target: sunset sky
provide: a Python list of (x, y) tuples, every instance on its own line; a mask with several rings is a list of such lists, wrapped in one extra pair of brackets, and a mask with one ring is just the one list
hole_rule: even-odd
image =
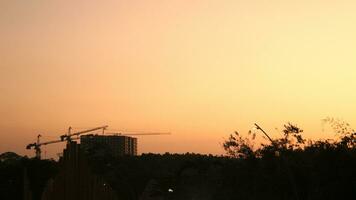
[[(14, 151), (20, 154), (34, 155), (32, 151), (25, 150), (25, 145), (35, 141), (37, 133), (44, 135), (43, 140), (52, 140), (65, 133), (68, 127), (87, 128), (106, 125), (113, 130), (172, 132), (171, 136), (148, 136), (139, 138), (139, 152), (189, 152), (222, 154), (221, 142), (235, 130), (245, 134), (257, 121), (273, 138), (281, 135), (276, 129), (289, 121), (297, 124), (305, 130), (305, 138), (335, 137), (331, 131), (323, 131), (321, 120), (328, 116), (343, 119), (356, 127), (356, 18), (356, 1), (312, 0), (285, 1), (279, 0), (162, 0), (90, 1), (0, 0), (0, 152)], [(61, 151), (62, 145), (54, 145), (44, 148), (50, 158)]]

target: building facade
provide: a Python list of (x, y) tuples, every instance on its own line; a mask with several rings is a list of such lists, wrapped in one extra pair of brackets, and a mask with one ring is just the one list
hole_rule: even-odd
[(116, 135), (84, 135), (80, 137), (80, 141), (81, 145), (84, 149), (92, 149), (98, 147), (104, 147), (110, 150), (113, 156), (120, 156), (129, 155), (136, 156), (137, 154), (137, 138), (129, 137), (130, 136)]

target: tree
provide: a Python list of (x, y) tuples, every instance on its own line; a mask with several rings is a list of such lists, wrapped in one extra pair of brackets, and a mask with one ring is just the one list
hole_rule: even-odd
[(255, 153), (253, 149), (253, 146), (249, 138), (245, 137), (244, 139), (236, 130), (234, 133), (235, 134), (230, 134), (229, 139), (223, 143), (223, 147), (229, 156), (239, 158), (248, 158), (255, 157)]
[(356, 133), (354, 129), (350, 127), (350, 124), (342, 120), (328, 117), (322, 120), (324, 123), (328, 123), (334, 131), (339, 137), (339, 141), (336, 142), (335, 145), (346, 148), (356, 148)]
[(275, 144), (277, 144), (278, 148), (281, 149), (287, 149), (291, 150), (300, 149), (302, 148), (305, 142), (305, 140), (302, 136), (303, 130), (296, 125), (293, 124), (289, 122), (287, 124), (283, 125), (284, 129), (283, 130), (283, 137), (279, 139), (275, 140)]

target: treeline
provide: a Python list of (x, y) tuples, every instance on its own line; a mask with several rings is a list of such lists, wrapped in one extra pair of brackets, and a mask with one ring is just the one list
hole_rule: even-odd
[(297, 126), (290, 123), (283, 126), (280, 138), (271, 138), (260, 145), (256, 139), (256, 134), (261, 134), (259, 129), (244, 136), (236, 132), (223, 142), (223, 147), (226, 151), (227, 157), (218, 157), (210, 155), (186, 154), (171, 154), (167, 153), (162, 155), (146, 154), (136, 157), (129, 157), (113, 158), (103, 146), (101, 151), (89, 151), (90, 162), (97, 174), (103, 175), (118, 192), (121, 199), (138, 199), (143, 196), (150, 196), (154, 199), (166, 199), (179, 200), (190, 199), (223, 200), (248, 199), (356, 199), (356, 132), (344, 122), (329, 118), (324, 121), (330, 123), (332, 128), (338, 133), (339, 137), (333, 140), (308, 140), (303, 137), (303, 130)]
[[(145, 199), (168, 199), (177, 200), (192, 199), (223, 200), (246, 199), (355, 199), (356, 195), (356, 149), (318, 148), (301, 151), (292, 151), (281, 153), (279, 158), (272, 153), (262, 157), (235, 158), (193, 154), (146, 154), (135, 157), (125, 157), (115, 158), (105, 155), (91, 157), (91, 165), (95, 173), (103, 176), (117, 192), (120, 200), (136, 200), (143, 196), (150, 197)], [(55, 176), (57, 169), (57, 163), (53, 161), (22, 158), (14, 163), (8, 163), (9, 160), (0, 163), (1, 188), (0, 199), (22, 199), (22, 183), (23, 165), (29, 166), (28, 173), (34, 195), (34, 200), (39, 199), (44, 185), (48, 179)]]
[[(91, 167), (95, 174), (103, 176), (116, 191), (120, 200), (157, 199), (177, 200), (200, 199), (208, 200), (281, 199), (295, 200), (308, 199), (356, 199), (356, 146), (355, 133), (347, 123), (333, 120), (331, 125), (340, 136), (333, 140), (308, 140), (303, 137), (303, 130), (297, 126), (290, 123), (284, 125), (280, 138), (272, 138), (259, 145), (256, 134), (261, 134), (259, 129), (244, 136), (236, 132), (229, 137), (223, 144), (227, 156), (200, 155), (191, 153), (181, 154), (144, 154), (139, 156), (113, 157), (108, 148), (104, 146), (98, 146), (86, 152)], [(22, 199), (21, 195), (23, 179), (22, 174), (26, 167), (35, 199), (39, 199), (44, 185), (48, 179), (55, 176), (58, 170), (58, 163), (51, 160), (42, 160), (30, 159), (10, 153), (0, 155), (0, 199)]]
[(15, 153), (11, 152), (6, 152), (0, 155), (0, 200), (23, 200), (23, 195), (25, 179), (30, 183), (29, 188), (32, 192), (33, 199), (35, 200), (40, 199), (43, 189), (48, 180), (56, 175), (58, 171), (58, 163), (53, 160), (45, 160), (31, 159), (25, 156), (25, 157), (20, 156)]
[(220, 157), (192, 154), (179, 155), (175, 154), (167, 154), (161, 155), (147, 154), (136, 157), (122, 157), (118, 159), (93, 161), (92, 165), (97, 173), (103, 175), (117, 191), (121, 199), (137, 199), (149, 188), (148, 194), (156, 199), (170, 199), (174, 200), (193, 199), (210, 199), (223, 200), (246, 199), (355, 199), (356, 195), (356, 149), (323, 148), (311, 147), (304, 151), (294, 151), (284, 152), (278, 157), (271, 153), (261, 157), (236, 158)]

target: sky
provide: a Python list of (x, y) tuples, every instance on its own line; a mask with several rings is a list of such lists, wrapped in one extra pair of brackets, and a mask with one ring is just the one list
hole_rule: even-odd
[[(186, 152), (224, 154), (221, 144), (235, 129), (244, 135), (257, 122), (273, 137), (281, 137), (281, 126), (287, 122), (292, 122), (304, 129), (306, 138), (323, 138), (336, 136), (331, 131), (324, 129), (321, 120), (328, 116), (344, 120), (355, 126), (356, 94), (353, 90), (356, 86), (356, 1), (306, 0), (293, 1), (271, 0), (152, 0), (90, 1), (40, 0), (36, 1), (0, 0), (0, 152), (14, 151), (22, 155), (33, 155), (33, 151), (26, 150), (25, 145), (35, 141), (37, 134), (43, 134), (43, 141), (56, 139), (71, 126), (78, 130), (109, 124), (109, 130), (119, 130), (133, 132), (172, 132), (170, 136), (149, 136), (139, 137), (139, 153), (151, 152), (158, 153), (170, 152), (182, 153)], [(43, 151), (51, 157), (62, 151), (63, 144), (46, 146)]]

